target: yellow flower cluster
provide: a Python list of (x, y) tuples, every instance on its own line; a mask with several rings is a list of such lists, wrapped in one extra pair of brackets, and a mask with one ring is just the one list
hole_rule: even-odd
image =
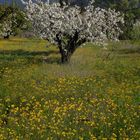
[[(108, 79), (96, 77), (82, 78), (70, 77), (72, 78), (66, 78), (50, 79), (50, 82), (46, 83), (43, 81), (38, 81), (34, 79), (28, 81), (26, 85), (31, 90), (32, 88), (32, 93), (27, 92), (30, 94), (26, 96), (20, 94), (19, 90), (20, 85), (14, 86), (11, 88), (18, 90), (19, 94), (15, 92), (16, 96), (13, 100), (9, 95), (4, 97), (0, 100), (0, 106), (1, 110), (0, 115), (0, 139), (4, 140), (11, 139), (40, 139), (44, 140), (65, 139), (76, 139), (83, 140), (88, 139), (93, 140), (100, 139), (105, 140), (109, 139), (113, 140), (120, 139), (139, 139), (140, 135), (138, 121), (139, 123), (139, 105), (134, 101), (136, 96), (135, 93), (139, 91), (140, 89), (137, 82), (135, 82), (135, 88), (129, 81), (124, 81), (118, 85), (118, 82), (113, 81), (108, 85)], [(5, 83), (9, 86), (11, 81)]]

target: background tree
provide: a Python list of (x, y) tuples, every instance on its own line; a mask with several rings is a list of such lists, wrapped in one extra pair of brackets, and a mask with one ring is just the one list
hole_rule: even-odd
[(21, 31), (27, 28), (28, 27), (28, 23), (27, 22), (25, 13), (20, 9), (17, 7), (15, 7), (11, 5), (9, 6), (1, 6), (0, 13), (0, 36), (5, 37), (3, 38), (8, 39), (11, 35), (15, 35), (14, 36), (18, 34)]
[(60, 4), (58, 4), (54, 3), (50, 5), (48, 3), (44, 3), (41, 1), (36, 1), (36, 3), (31, 0), (28, 2), (22, 1), (26, 5), (26, 9), (27, 13), (29, 19), (32, 23), (34, 33), (38, 35), (42, 38), (49, 40), (52, 43), (57, 45), (59, 49), (61, 55), (61, 59), (62, 63), (67, 63), (70, 59), (75, 50), (82, 44), (87, 41), (92, 41), (100, 44), (104, 44), (106, 41), (111, 40), (116, 40), (118, 37), (121, 31), (119, 27), (118, 26), (119, 23), (123, 23), (123, 19), (120, 14), (120, 13), (110, 9), (109, 10), (105, 10), (100, 8), (94, 8), (93, 4), (91, 2), (89, 6), (85, 7), (85, 12), (81, 14), (81, 8), (77, 6), (73, 6), (65, 5), (62, 8)]

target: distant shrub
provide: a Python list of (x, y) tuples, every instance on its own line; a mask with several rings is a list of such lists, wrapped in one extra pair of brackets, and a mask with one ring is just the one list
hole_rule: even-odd
[(134, 40), (140, 40), (140, 21), (138, 21), (134, 26), (132, 31), (131, 34), (131, 38)]
[(36, 36), (33, 32), (26, 30), (28, 31), (25, 31), (18, 35), (18, 37), (25, 38), (35, 38)]

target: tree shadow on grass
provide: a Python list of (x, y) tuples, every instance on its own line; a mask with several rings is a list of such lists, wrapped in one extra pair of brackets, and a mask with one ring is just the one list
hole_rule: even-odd
[(140, 46), (139, 48), (133, 47), (129, 48), (131, 47), (127, 48), (125, 48), (117, 50), (116, 49), (117, 53), (124, 54), (136, 54), (134, 53), (140, 54)]
[(122, 54), (130, 54), (139, 53), (140, 55), (140, 49), (125, 49), (117, 51)]
[(14, 61), (14, 60), (22, 58), (27, 60), (30, 63), (43, 63), (41, 62), (46, 63), (60, 63), (60, 61), (58, 57), (53, 57), (53, 54), (56, 55), (60, 53), (57, 51), (52, 50), (46, 51), (27, 51), (20, 49), (16, 50), (1, 50), (0, 53), (0, 60), (5, 61), (5, 60), (8, 61)]
[(41, 42), (43, 40), (37, 39), (25, 39), (27, 38), (21, 39), (16, 38), (18, 39), (10, 39), (12, 38), (6, 39), (0, 38), (0, 41), (7, 41), (5, 42), (9, 41), (7, 42), (20, 43), (26, 43), (31, 42), (32, 43), (37, 42)]

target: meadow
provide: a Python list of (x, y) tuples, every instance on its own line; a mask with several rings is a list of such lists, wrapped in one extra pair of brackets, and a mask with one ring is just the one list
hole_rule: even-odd
[(50, 47), (46, 41), (34, 39), (27, 39), (13, 38), (9, 40), (0, 40), (0, 140), (130, 140), (139, 140), (140, 136), (140, 41), (125, 41), (114, 43), (110, 43), (107, 47), (107, 49), (96, 46), (92, 44), (86, 44), (86, 46), (78, 48), (72, 57), (70, 63), (62, 65), (60, 62), (60, 54), (55, 46)]

